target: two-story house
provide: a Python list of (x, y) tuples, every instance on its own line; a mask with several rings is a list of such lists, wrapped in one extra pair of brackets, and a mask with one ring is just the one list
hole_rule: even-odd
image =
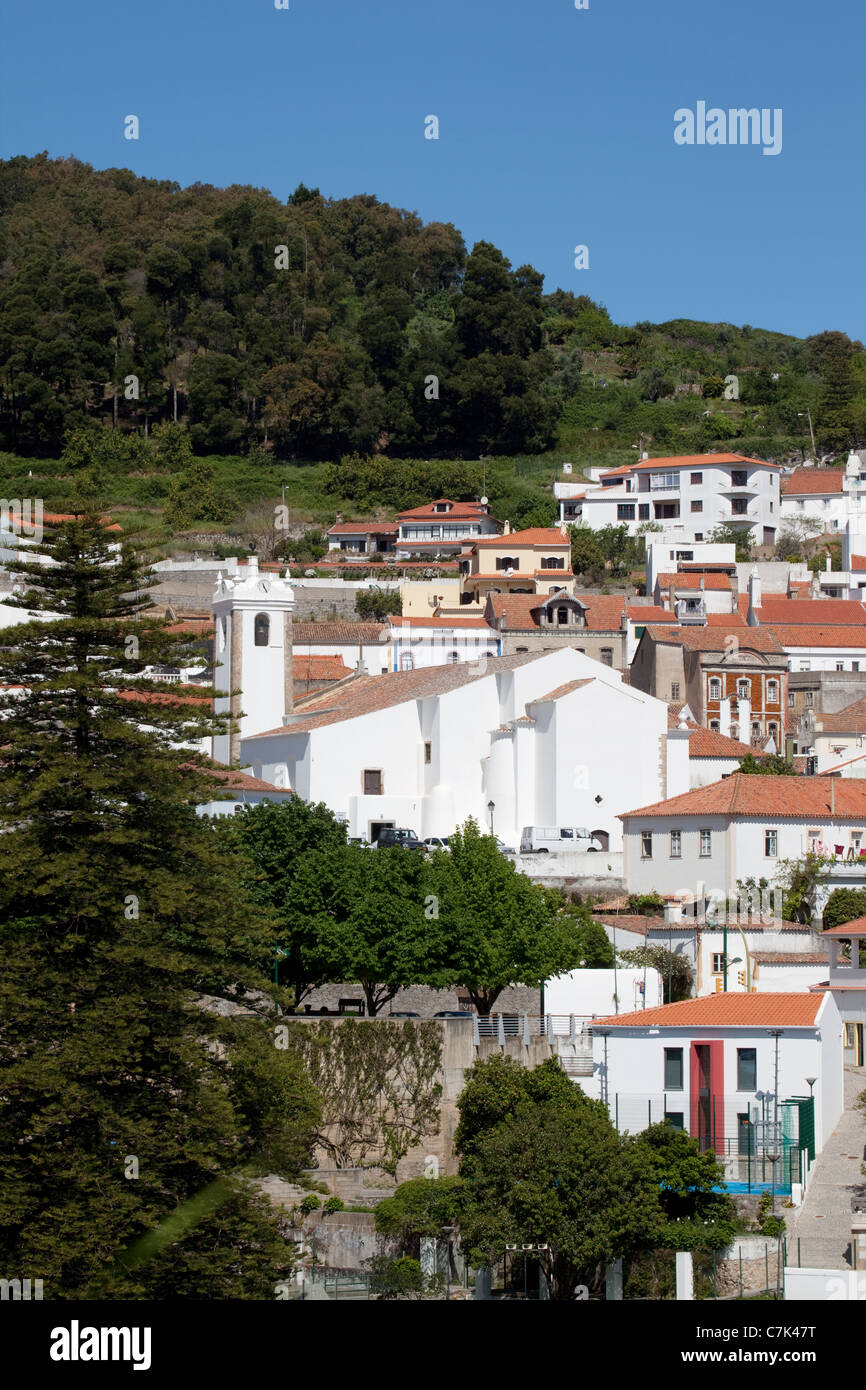
[(462, 546), (459, 556), (461, 583), (461, 604), (483, 604), (490, 593), (547, 595), (562, 591), (572, 593), (574, 589), (570, 541), (566, 528), (551, 527), (547, 528), (530, 528), (493, 537), (483, 537)]
[(396, 551), (398, 558), (431, 558), (456, 555), (467, 541), (477, 537), (497, 536), (502, 524), (491, 516), (487, 499), (483, 497), (480, 502), (456, 502), (447, 498), (439, 498), (430, 503), (398, 513)]
[(607, 525), (626, 525), (633, 536), (646, 522), (662, 526), (665, 536), (678, 540), (705, 541), (719, 524), (731, 525), (751, 535), (753, 544), (774, 545), (780, 520), (779, 465), (735, 454), (717, 453), (699, 455), (654, 458), (642, 457), (639, 462), (601, 474), (600, 487), (585, 487), (583, 497), (560, 498), (563, 508), (568, 504), (574, 522), (597, 529)]

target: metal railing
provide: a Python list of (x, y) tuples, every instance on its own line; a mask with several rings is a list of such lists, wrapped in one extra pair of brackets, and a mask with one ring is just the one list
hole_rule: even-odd
[(520, 1037), (527, 1046), (533, 1037), (544, 1037), (553, 1045), (556, 1038), (566, 1038), (573, 1044), (591, 1048), (593, 1016), (549, 1014), (539, 1015), (497, 1013), (487, 1016), (473, 1015), (474, 1045), (479, 1046), (481, 1038), (495, 1038), (503, 1046), (507, 1037)]

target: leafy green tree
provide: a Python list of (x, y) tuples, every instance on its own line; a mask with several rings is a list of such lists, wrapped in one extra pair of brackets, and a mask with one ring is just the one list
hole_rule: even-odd
[(688, 958), (659, 944), (618, 951), (618, 959), (626, 965), (641, 968), (645, 967), (657, 970), (661, 976), (664, 1003), (676, 1002), (691, 997), (694, 981), (694, 973)]
[(713, 1152), (702, 1152), (692, 1136), (664, 1121), (650, 1126), (626, 1141), (635, 1170), (658, 1193), (664, 1224), (654, 1237), (659, 1246), (675, 1250), (720, 1249), (731, 1242), (737, 1227), (737, 1213), (733, 1201), (724, 1189), (724, 1168)]
[(346, 830), (324, 803), (313, 804), (293, 795), (277, 803), (265, 802), (245, 809), (243, 815), (218, 819), (218, 833), (242, 850), (249, 867), (245, 878), (248, 891), (274, 921), (274, 936), (279, 954), (275, 962), (279, 983), (291, 987), (296, 1007), (315, 988), (329, 979), (333, 963), (321, 935), (323, 905), (318, 892), (310, 899), (306, 885), (315, 882), (330, 853), (346, 846)]
[(780, 754), (764, 754), (759, 756), (749, 753), (742, 758), (737, 771), (750, 775), (794, 776), (799, 775), (793, 764)]
[(172, 479), (165, 514), (170, 524), (177, 529), (186, 529), (197, 523), (211, 523), (224, 524), (232, 520), (238, 509), (237, 499), (219, 486), (214, 466), (205, 459), (194, 459), (187, 468)]
[[(471, 1204), (461, 1216), (461, 1234), (473, 1264), (493, 1264), (503, 1257), (507, 1244), (548, 1244), (545, 1272), (553, 1298), (570, 1299), (576, 1284), (592, 1282), (597, 1265), (650, 1241), (661, 1224), (657, 1192), (644, 1174), (632, 1164), (602, 1102), (589, 1099), (552, 1061), (530, 1071), (509, 1060), (496, 1057), (472, 1067), (458, 1105), (462, 1116), (454, 1142), (461, 1153), (460, 1173), (471, 1185)], [(511, 1068), (517, 1075), (503, 1076)]]
[(459, 1218), (469, 1198), (465, 1179), (455, 1176), (445, 1176), (433, 1179), (422, 1177), (414, 1178), (400, 1184), (392, 1196), (377, 1204), (375, 1214), (375, 1226), (378, 1234), (398, 1239), (401, 1247), (407, 1253), (419, 1254), (419, 1237), (441, 1237), (442, 1227), (454, 1224)]
[(744, 562), (749, 560), (753, 541), (753, 532), (751, 528), (744, 528), (728, 522), (720, 524), (713, 529), (709, 536), (709, 540), (717, 544), (734, 544), (736, 561)]
[[(272, 953), (271, 928), (242, 888), (241, 864), (194, 807), (212, 795), (213, 779), (196, 757), (175, 748), (221, 727), (210, 712), (209, 690), (200, 701), (142, 679), (148, 666), (175, 662), (190, 646), (141, 608), (149, 581), (127, 537), (115, 551), (98, 507), (82, 506), (76, 519), (49, 532), (43, 548), (54, 566), (20, 565), (30, 585), (19, 604), (61, 616), (0, 629), (4, 763), (0, 807), (5, 872), (0, 883), (0, 930), (4, 967), (0, 990), (0, 1060), (4, 1074), (0, 1142), (5, 1179), (0, 1196), (0, 1256), (6, 1268), (38, 1269), (54, 1298), (73, 1298), (108, 1275), (125, 1248), (215, 1181), (232, 1181), (261, 1147), (296, 1158), (303, 1146), (252, 1079), (256, 1067), (239, 1038), (239, 1072), (230, 1080), (233, 1031), (203, 1004), (208, 999), (260, 999)], [(272, 1242), (261, 1243), (261, 1212), (246, 1187), (237, 1189), (233, 1221), (239, 1244), (259, 1240), (262, 1277), (273, 1278), (281, 1265)], [(236, 1251), (199, 1233), (188, 1252), (210, 1248), (212, 1288), (228, 1287)], [(296, 1117), (304, 1130), (315, 1101), (306, 1085)]]
[(809, 852), (800, 860), (781, 860), (773, 884), (783, 892), (782, 916), (785, 920), (811, 923), (816, 910), (816, 896), (818, 887), (829, 875), (827, 860), (818, 854)]
[(426, 910), (439, 914), (428, 924), (434, 957), (428, 982), (444, 987), (462, 982), (480, 1014), (488, 1015), (502, 990), (513, 983), (539, 988), (549, 977), (577, 968), (581, 959), (583, 924), (576, 914), (560, 915), (558, 894), (530, 882), (499, 852), (494, 836), (481, 834), (476, 822), (470, 819), (450, 837), (449, 854), (430, 856), (425, 868), (426, 891), (432, 900)]
[(824, 908), (822, 920), (823, 930), (842, 925), (866, 915), (866, 889), (849, 889), (842, 888), (834, 890), (830, 895)]
[(359, 590), (356, 595), (356, 610), (360, 619), (383, 621), (390, 615), (400, 614), (402, 610), (402, 601), (399, 591), (391, 591), (374, 588), (366, 590)]

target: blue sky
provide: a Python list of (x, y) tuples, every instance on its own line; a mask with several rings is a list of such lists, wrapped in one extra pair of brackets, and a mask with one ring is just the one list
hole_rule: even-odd
[[(467, 241), (491, 240), (517, 265), (528, 262), (544, 272), (546, 291), (561, 286), (603, 301), (618, 322), (688, 317), (770, 328), (805, 336), (831, 327), (866, 339), (863, 146), (866, 121), (862, 78), (866, 9), (860, 0), (593, 0), (580, 12), (571, 0), (294, 0), (285, 12), (264, 0), (148, 0), (148, 5), (92, 0), (81, 6), (51, 1), (7, 7), (0, 73), (0, 151), (75, 156), (99, 167), (122, 166), (154, 178), (266, 187), (283, 200), (301, 180), (334, 198), (364, 192), (458, 227)], [(782, 151), (767, 157), (759, 146), (676, 146), (673, 137), (676, 109), (712, 106), (782, 108)], [(140, 117), (140, 140), (123, 139), (124, 116)], [(440, 121), (439, 141), (424, 139), (424, 118), (434, 113)], [(574, 269), (575, 245), (589, 246), (589, 269)]]

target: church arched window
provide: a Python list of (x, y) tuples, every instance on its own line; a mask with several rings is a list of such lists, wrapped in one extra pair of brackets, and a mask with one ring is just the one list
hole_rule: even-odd
[(259, 646), (267, 646), (269, 642), (270, 619), (268, 615), (260, 613), (256, 615), (254, 623), (254, 645)]

